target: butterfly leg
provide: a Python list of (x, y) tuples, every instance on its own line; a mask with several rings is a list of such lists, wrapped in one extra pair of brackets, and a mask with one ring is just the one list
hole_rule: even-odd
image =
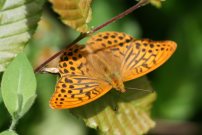
[(109, 104), (112, 110), (114, 110), (115, 113), (118, 113), (119, 111), (119, 104), (118, 104), (120, 100), (121, 96), (121, 92), (117, 91), (112, 91), (110, 92), (111, 94), (110, 103)]

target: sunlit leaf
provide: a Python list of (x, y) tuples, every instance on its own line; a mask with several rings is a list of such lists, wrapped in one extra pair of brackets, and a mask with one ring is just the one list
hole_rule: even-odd
[(161, 2), (166, 0), (150, 0), (150, 3), (155, 6), (157, 7), (161, 7)]
[(22, 51), (34, 32), (41, 15), (42, 6), (44, 2), (44, 0), (38, 1), (40, 0), (5, 0), (1, 0), (0, 3), (0, 72), (5, 70), (6, 67), (9, 63), (18, 53)]
[(86, 32), (90, 29), (89, 28), (87, 24), (90, 22), (91, 18), (91, 14), (92, 14), (90, 5), (92, 0), (49, 0), (53, 5), (53, 10), (59, 14), (62, 21), (66, 24), (80, 32)]
[[(147, 133), (149, 129), (153, 128), (155, 125), (154, 121), (151, 118), (149, 113), (151, 108), (152, 104), (156, 98), (156, 93), (150, 93), (142, 91), (130, 90), (124, 94), (117, 94), (116, 91), (112, 91), (96, 101), (81, 107), (73, 109), (71, 109), (72, 114), (77, 115), (85, 121), (86, 125), (92, 128), (98, 129), (100, 132), (106, 135), (115, 135), (120, 134), (120, 135), (124, 134), (129, 135), (138, 135)], [(141, 78), (134, 81), (130, 82), (133, 86), (147, 90), (149, 89), (152, 90), (146, 78)]]
[(2, 86), (1, 93), (2, 91), (2, 97), (6, 107), (13, 118), (18, 118), (22, 116), (31, 106), (36, 96), (35, 92), (36, 90), (36, 81), (34, 73), (32, 67), (24, 54), (20, 53), (11, 63), (3, 75), (1, 86)]

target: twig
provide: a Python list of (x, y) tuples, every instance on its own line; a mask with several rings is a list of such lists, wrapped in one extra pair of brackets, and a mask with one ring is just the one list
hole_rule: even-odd
[(199, 124), (191, 122), (180, 121), (174, 120), (176, 121), (168, 120), (159, 119), (155, 120), (156, 122), (156, 127), (150, 131), (150, 134), (155, 135), (196, 135), (201, 133), (201, 128)]
[[(34, 69), (35, 73), (40, 72), (43, 67), (44, 67), (51, 61), (61, 54), (66, 50), (64, 49), (56, 53), (52, 56), (49, 58), (35, 69), (35, 71)], [(68, 45), (68, 48), (72, 46), (78, 42), (85, 37), (87, 36), (85, 36), (86, 34), (81, 33), (75, 40)]]
[[(72, 46), (84, 38), (92, 34), (106, 26), (124, 17), (140, 7), (148, 3), (148, 0), (140, 0), (137, 4), (128, 9), (114, 17), (102, 24), (97, 27), (86, 33), (82, 33), (72, 42), (68, 45), (66, 49)], [(51, 61), (57, 57), (65, 51), (65, 49), (64, 49), (60, 51), (55, 54), (49, 58), (35, 69), (35, 71), (34, 69), (35, 73), (40, 72), (43, 67), (44, 67)]]
[(106, 22), (97, 27), (93, 29), (89, 32), (91, 34), (95, 32), (108, 25), (124, 17), (140, 7), (148, 3), (148, 0), (142, 0), (140, 1), (135, 5), (121, 13), (116, 16), (112, 18)]

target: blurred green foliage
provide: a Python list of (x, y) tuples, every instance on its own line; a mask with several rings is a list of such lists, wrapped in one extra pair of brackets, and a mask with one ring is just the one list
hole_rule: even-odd
[[(171, 60), (162, 67), (150, 74), (152, 82), (154, 87), (157, 91), (158, 95), (158, 99), (155, 106), (153, 110), (156, 117), (160, 118), (186, 121), (196, 119), (202, 119), (196, 114), (201, 114), (202, 110), (201, 98), (202, 94), (200, 94), (201, 82), (200, 84), (201, 77), (202, 57), (202, 48), (201, 44), (202, 28), (201, 24), (202, 24), (201, 8), (202, 2), (200, 1), (195, 1), (195, 3), (191, 3), (192, 7), (190, 11), (190, 1), (184, 1), (182, 2), (178, 1), (167, 1), (165, 5), (161, 10), (162, 12), (156, 13), (152, 13), (151, 8), (148, 12), (152, 14), (156, 14), (159, 19), (158, 25), (151, 25), (156, 23), (156, 21), (151, 19), (148, 27), (147, 25), (147, 30), (152, 30), (157, 29), (153, 34), (144, 34), (154, 39), (168, 39), (176, 41), (178, 45), (177, 51), (174, 55)], [(158, 27), (162, 28), (159, 31)], [(144, 32), (146, 33), (146, 29)], [(143, 13), (146, 14), (146, 12)]]
[[(158, 97), (152, 110), (155, 119), (190, 121), (196, 123), (202, 123), (202, 97), (201, 90), (202, 86), (201, 82), (202, 78), (202, 73), (201, 69), (202, 65), (202, 7), (202, 0), (196, 0), (192, 2), (187, 0), (168, 0), (162, 4), (162, 8), (158, 9), (150, 5), (143, 7), (126, 17), (108, 26), (101, 30), (102, 31), (110, 30), (124, 32), (132, 35), (137, 38), (149, 38), (155, 40), (173, 40), (177, 42), (178, 46), (177, 50), (170, 60), (161, 67), (148, 75), (151, 82), (154, 88), (158, 93)], [(55, 134), (62, 135), (82, 135), (95, 134), (95, 132), (86, 128), (82, 122), (74, 117), (67, 111), (51, 111), (48, 104), (49, 100), (48, 97), (50, 97), (54, 90), (54, 86), (56, 82), (56, 75), (37, 75), (37, 81), (42, 83), (38, 83), (37, 94), (38, 95), (36, 101), (30, 111), (22, 118), (17, 126), (17, 130), (19, 134), (28, 135), (51, 135)], [(48, 48), (57, 51), (69, 43), (79, 34), (65, 26), (59, 21), (58, 17), (51, 9), (51, 5), (47, 3), (44, 12), (45, 23), (39, 26), (34, 38), (26, 48), (26, 51), (33, 65), (39, 64), (38, 60), (40, 55)], [(104, 22), (134, 4), (134, 1), (126, 0), (97, 0), (93, 2), (93, 18), (90, 26), (96, 26)], [(8, 113), (0, 99), (0, 131), (6, 130), (9, 126), (10, 119)], [(81, 42), (84, 43), (85, 39)], [(49, 56), (44, 55), (48, 58)]]

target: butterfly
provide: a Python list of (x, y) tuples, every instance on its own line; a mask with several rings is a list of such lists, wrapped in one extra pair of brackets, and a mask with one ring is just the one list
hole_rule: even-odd
[(175, 42), (171, 41), (154, 41), (146, 39), (140, 40), (136, 39), (131, 36), (124, 33), (118, 32), (102, 32), (93, 36), (87, 41), (86, 46), (75, 45), (66, 50), (61, 57), (59, 64), (59, 72), (61, 77), (58, 81), (55, 88), (55, 92), (50, 100), (50, 104), (51, 108), (62, 109), (69, 108), (73, 108), (81, 106), (91, 102), (97, 99), (105, 94), (113, 88), (121, 92), (125, 92), (124, 82), (140, 77), (152, 71), (157, 68), (161, 65), (168, 60), (175, 51), (177, 46)]

